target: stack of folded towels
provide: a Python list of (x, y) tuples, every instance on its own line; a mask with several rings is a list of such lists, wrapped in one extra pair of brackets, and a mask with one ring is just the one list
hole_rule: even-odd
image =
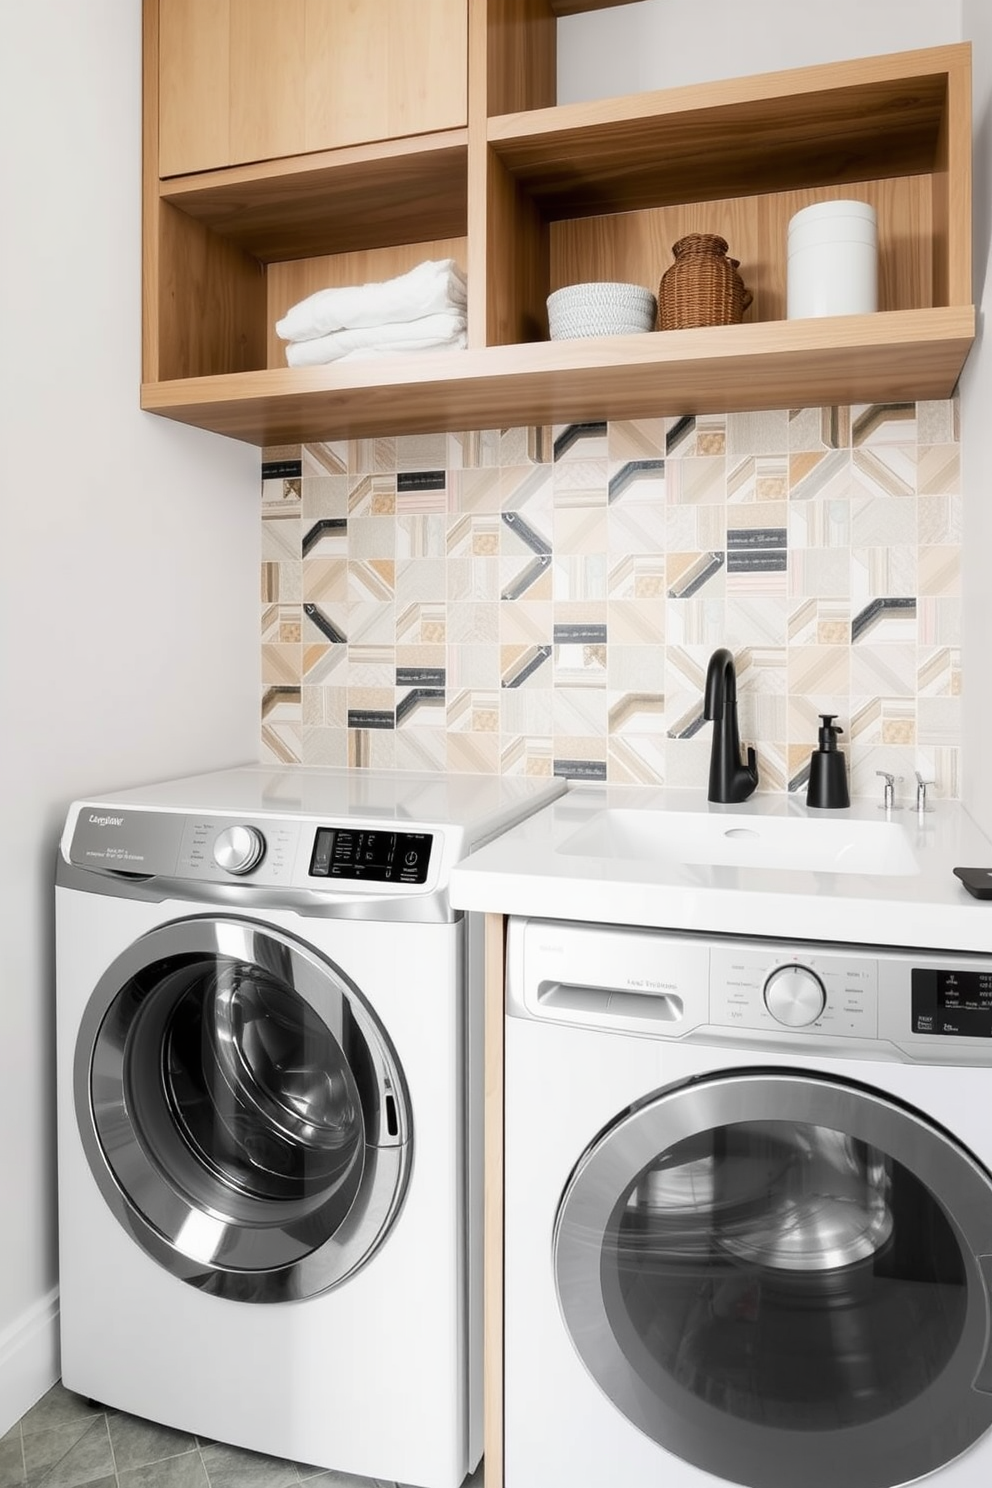
[(339, 360), (354, 360), (399, 351), (419, 351), (459, 347), (466, 345), (466, 282), (464, 274), (453, 259), (426, 261), (407, 273), (385, 282), (320, 290), (289, 309), (275, 327), (278, 336), (287, 342), (286, 359), (292, 367), (315, 366)]

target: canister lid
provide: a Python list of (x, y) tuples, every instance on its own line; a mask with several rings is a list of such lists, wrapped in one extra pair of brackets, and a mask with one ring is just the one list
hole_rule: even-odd
[(834, 200), (815, 203), (795, 213), (789, 221), (788, 230), (790, 235), (796, 230), (800, 230), (807, 224), (823, 225), (843, 219), (857, 219), (874, 227), (876, 223), (876, 212), (874, 207), (870, 204), (855, 200)]

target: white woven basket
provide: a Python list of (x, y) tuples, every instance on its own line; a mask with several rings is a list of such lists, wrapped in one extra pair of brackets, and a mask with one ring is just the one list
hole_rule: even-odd
[(562, 339), (652, 331), (655, 327), (657, 310), (656, 297), (651, 291), (639, 285), (613, 282), (590, 282), (564, 287), (554, 292), (547, 299), (550, 339)]

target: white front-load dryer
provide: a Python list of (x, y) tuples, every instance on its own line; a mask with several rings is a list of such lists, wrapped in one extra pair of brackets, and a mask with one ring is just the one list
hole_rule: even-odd
[(446, 884), (454, 861), (555, 794), (556, 784), (249, 767), (75, 803), (66, 821), (57, 873), (57, 987), (61, 1373), (67, 1388), (130, 1413), (278, 1457), (428, 1488), (457, 1488), (481, 1454), (481, 1020), (475, 923), (449, 907)]
[(922, 1479), (940, 1488), (986, 1488), (992, 1473), (992, 957), (520, 920), (510, 921), (507, 948), (505, 1191), (505, 1488), (719, 1488), (893, 1488)]

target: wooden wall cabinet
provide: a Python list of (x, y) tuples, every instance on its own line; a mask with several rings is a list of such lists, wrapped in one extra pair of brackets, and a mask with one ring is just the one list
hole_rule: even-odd
[(159, 0), (159, 175), (165, 178), (466, 125), (467, 112), (466, 0)]
[[(967, 43), (564, 106), (555, 102), (557, 17), (602, 6), (605, 0), (430, 0), (443, 32), (452, 113), (389, 120), (390, 138), (328, 136), (296, 121), (290, 133), (281, 108), (259, 108), (256, 130), (271, 116), (279, 130), (232, 151), (233, 104), (208, 96), (197, 130), (226, 141), (210, 167), (178, 153), (183, 123), (173, 82), (182, 54), (168, 28), (194, 8), (215, 48), (231, 53), (235, 13), (250, 16), (237, 42), (258, 34), (271, 10), (298, 18), (328, 0), (145, 0), (144, 409), (261, 445), (395, 433), (950, 396), (975, 335), (971, 263), (971, 57)], [(272, 327), (289, 306), (321, 286), (387, 279), (426, 258), (450, 256), (468, 269), (467, 350), (291, 370)], [(547, 341), (546, 296), (561, 285), (591, 279), (624, 279), (656, 289), (677, 238), (695, 230), (726, 236), (754, 299), (742, 325), (557, 342)], [(880, 310), (874, 315), (785, 320), (786, 224), (806, 203), (852, 195), (877, 206), (880, 238)], [(274, 98), (299, 50), (292, 25), (272, 41), (262, 94)], [(356, 35), (349, 72), (374, 81), (386, 43), (379, 22)], [(183, 84), (210, 95), (210, 67), (198, 57)], [(398, 0), (340, 0), (383, 16)]]

